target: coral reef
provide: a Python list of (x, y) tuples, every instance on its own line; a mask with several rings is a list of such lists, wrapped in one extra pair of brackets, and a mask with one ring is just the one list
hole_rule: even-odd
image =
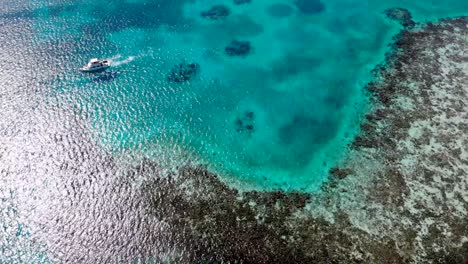
[(246, 56), (250, 53), (251, 49), (251, 47), (250, 42), (246, 41), (243, 41), (233, 40), (225, 49), (226, 54), (230, 56)]
[[(467, 154), (462, 146), (466, 146), (467, 86), (466, 57), (463, 53), (467, 46), (468, 18), (461, 18), (425, 25), (417, 29), (403, 31), (396, 37), (393, 52), (387, 56), (387, 61), (375, 70), (377, 80), (367, 86), (375, 101), (375, 110), (366, 116), (363, 132), (353, 145), (352, 155), (339, 167), (331, 170), (332, 177), (317, 194), (274, 192), (239, 192), (227, 186), (204, 168), (182, 168), (177, 175), (164, 183), (152, 183), (145, 189), (151, 204), (148, 213), (159, 215), (174, 215), (172, 220), (165, 218), (182, 234), (180, 242), (191, 252), (184, 261), (211, 261), (229, 263), (462, 263), (468, 259), (468, 209)], [(162, 200), (156, 199), (159, 186), (169, 190)]]
[(246, 4), (251, 2), (251, 0), (233, 0), (236, 5)]
[(325, 5), (319, 0), (297, 0), (294, 2), (299, 11), (301, 12), (308, 15), (321, 13), (322, 12), (325, 10)]
[[(240, 192), (223, 183), (216, 175), (201, 167), (182, 167), (172, 176), (145, 181), (143, 185), (146, 214), (162, 219), (171, 227), (173, 243), (185, 249), (177, 258), (178, 263), (209, 262), (232, 263), (465, 263), (468, 259), (468, 194), (466, 141), (468, 92), (467, 60), (464, 52), (468, 44), (468, 18), (460, 18), (425, 25), (417, 29), (403, 31), (396, 37), (393, 52), (387, 56), (387, 61), (375, 70), (377, 80), (367, 86), (377, 107), (366, 118), (362, 135), (354, 142), (352, 154), (342, 165), (329, 171), (332, 176), (319, 193), (314, 194), (278, 191), (264, 192), (252, 191)], [(146, 160), (135, 171), (157, 174), (157, 166)], [(239, 119), (254, 118), (253, 112), (245, 112)]]
[[(462, 263), (467, 260), (466, 242), (468, 238), (467, 219), (468, 210), (467, 153), (461, 149), (467, 144), (465, 135), (468, 131), (467, 123), (468, 80), (466, 55), (464, 51), (468, 45), (468, 17), (449, 20), (444, 20), (437, 24), (429, 23), (414, 29), (404, 30), (396, 37), (392, 53), (387, 56), (386, 63), (376, 68), (376, 81), (369, 84), (367, 88), (374, 99), (375, 110), (366, 116), (366, 121), (362, 125), (362, 135), (354, 140), (354, 156), (343, 164), (343, 168), (331, 173), (340, 175), (342, 170), (351, 170), (344, 180), (332, 181), (326, 189), (333, 189), (327, 197), (340, 207), (335, 213), (345, 211), (354, 225), (380, 238), (394, 240), (394, 253), (412, 263)], [(330, 206), (323, 203), (322, 211), (321, 215), (330, 215)]]
[[(24, 116), (33, 120), (36, 128), (45, 131), (63, 129), (46, 138), (37, 137), (34, 130), (21, 134), (22, 139), (44, 147), (31, 149), (25, 156), (33, 158), (44, 156), (49, 151), (61, 159), (58, 168), (44, 162), (44, 170), (31, 170), (40, 182), (40, 175), (56, 175), (57, 187), (52, 196), (43, 196), (54, 202), (34, 207), (35, 221), (31, 228), (35, 243), (46, 245), (52, 263), (127, 263), (131, 262), (156, 263), (460, 263), (468, 261), (468, 158), (467, 147), (468, 63), (466, 52), (468, 45), (468, 17), (427, 24), (404, 30), (396, 37), (392, 53), (387, 56), (386, 62), (375, 69), (376, 81), (366, 86), (376, 108), (366, 116), (360, 137), (355, 140), (347, 160), (330, 171), (331, 178), (318, 193), (275, 191), (264, 192), (235, 190), (203, 166), (178, 167), (169, 170), (143, 158), (139, 165), (128, 165), (95, 150), (94, 139), (81, 139), (88, 133), (70, 129), (72, 121), (52, 126), (44, 119), (29, 115)], [(190, 80), (200, 69), (196, 63), (181, 63), (174, 67), (168, 77), (169, 81), (182, 82)], [(93, 149), (78, 151), (75, 156), (58, 151), (70, 149), (67, 139)], [(3, 158), (18, 160), (14, 146), (5, 143), (2, 147)], [(243, 112), (240, 118), (243, 127), (253, 126), (254, 112)], [(311, 122), (307, 117), (299, 117), (291, 125)], [(11, 165), (2, 173), (9, 174), (20, 170)], [(23, 198), (17, 206), (22, 206), (37, 196)], [(91, 177), (83, 177), (75, 171), (86, 171)], [(44, 195), (48, 193), (38, 189), (33, 195)], [(31, 175), (20, 174), (20, 179), (27, 179)], [(24, 180), (20, 180), (17, 188), (23, 188)], [(286, 135), (294, 130), (286, 126)], [(73, 114), (69, 119), (78, 122)]]
[(253, 132), (254, 128), (255, 115), (254, 112), (248, 111), (241, 116), (236, 119), (235, 124), (235, 128), (237, 132), (242, 132), (246, 131)]
[(173, 67), (167, 77), (167, 81), (173, 82), (180, 83), (188, 81), (199, 72), (200, 67), (199, 64), (195, 63), (184, 63), (186, 62), (175, 65), (174, 67)]
[(413, 21), (411, 13), (406, 9), (402, 8), (391, 8), (393, 9), (388, 9), (384, 11), (384, 14), (390, 19), (398, 22), (404, 27), (411, 27), (415, 26), (415, 22)]
[(231, 12), (229, 8), (227, 6), (221, 5), (216, 5), (212, 7), (209, 10), (201, 12), (201, 16), (213, 20), (218, 20), (223, 18), (229, 16)]

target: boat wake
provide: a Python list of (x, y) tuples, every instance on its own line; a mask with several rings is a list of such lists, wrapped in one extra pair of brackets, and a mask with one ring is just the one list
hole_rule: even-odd
[(110, 58), (108, 59), (112, 61), (112, 66), (115, 67), (122, 65), (128, 64), (128, 63), (132, 62), (135, 58), (135, 56), (129, 56), (125, 58), (124, 59), (121, 55), (117, 55)]

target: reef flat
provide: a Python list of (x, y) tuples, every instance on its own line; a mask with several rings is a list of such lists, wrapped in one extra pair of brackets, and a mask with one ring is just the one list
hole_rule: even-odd
[[(386, 62), (375, 69), (376, 81), (367, 85), (376, 106), (362, 125), (360, 136), (354, 141), (352, 155), (338, 167), (331, 170), (331, 178), (318, 193), (284, 192), (240, 192), (226, 185), (214, 174), (203, 168), (184, 167), (172, 172), (166, 171), (150, 160), (143, 160), (139, 166), (121, 169), (113, 160), (106, 161), (110, 170), (106, 172), (96, 171), (93, 185), (80, 178), (73, 181), (74, 195), (92, 197), (88, 202), (95, 210), (83, 210), (78, 217), (66, 202), (61, 206), (69, 209), (54, 216), (53, 221), (44, 221), (47, 225), (41, 227), (42, 233), (53, 232), (56, 239), (49, 243), (51, 259), (90, 263), (132, 260), (178, 263), (462, 263), (468, 259), (468, 233), (467, 122), (468, 18), (464, 17), (420, 25), (405, 29), (396, 37), (392, 52), (387, 56)], [(73, 227), (78, 223), (86, 223), (86, 230), (77, 233)], [(95, 182), (109, 181), (110, 175), (119, 175), (112, 184), (100, 184)], [(112, 201), (112, 211), (104, 201)], [(52, 249), (55, 244), (61, 245), (60, 250)]]
[(374, 70), (378, 79), (367, 87), (374, 99), (375, 109), (361, 126), (362, 135), (354, 140), (354, 156), (334, 171), (350, 173), (345, 179), (338, 179), (327, 186), (334, 190), (318, 200), (313, 210), (332, 220), (337, 213), (345, 213), (352, 225), (383, 241), (388, 241), (387, 248), (396, 259), (396, 263), (410, 262), (417, 263), (462, 263), (468, 259), (468, 224), (467, 220), (468, 206), (467, 126), (468, 98), (468, 18), (464, 17), (419, 26), (415, 29), (402, 31), (395, 39), (393, 52), (388, 55), (386, 63)]
[[(373, 72), (377, 80), (366, 86), (375, 107), (367, 116), (347, 158), (337, 167), (331, 169), (329, 179), (318, 192), (251, 191), (241, 192), (228, 185), (207, 168), (188, 166), (170, 169), (149, 159), (142, 160), (139, 165), (125, 164), (94, 142), (92, 129), (73, 101), (69, 104), (48, 100), (44, 95), (51, 95), (49, 77), (63, 67), (57, 53), (69, 53), (70, 41), (56, 49), (35, 45), (33, 34), (16, 34), (1, 42), (0, 56), (8, 63), (19, 65), (8, 73), (9, 78), (0, 78), (3, 98), (16, 98), (17, 102), (4, 100), (0, 130), (0, 263), (309, 263), (464, 263), (468, 256), (467, 138), (467, 75), (468, 17), (446, 20), (431, 24), (416, 24), (407, 10), (395, 9), (385, 13), (406, 28), (395, 39), (392, 51), (384, 63)], [(198, 64), (188, 61), (168, 71), (168, 79), (178, 83), (198, 75)], [(255, 115), (243, 111), (234, 129), (250, 133)], [(2, 33), (29, 26), (26, 22), (28, 14), (10, 25), (0, 26)], [(53, 50), (55, 61), (46, 66), (31, 58), (40, 54), (50, 55)], [(236, 57), (247, 56), (247, 42), (234, 44)], [(23, 45), (31, 45), (26, 56), (12, 56), (14, 50)], [(111, 82), (125, 73), (118, 72), (113, 75), (103, 75), (99, 82)], [(322, 10), (318, 3), (315, 8), (305, 10)]]
[[(468, 18), (464, 17), (420, 25), (402, 31), (395, 39), (392, 53), (388, 54), (386, 62), (375, 69), (376, 81), (368, 85), (368, 90), (373, 96), (376, 107), (366, 118), (361, 134), (353, 143), (353, 155), (340, 166), (331, 171), (332, 180), (325, 184), (320, 194), (272, 192), (250, 192), (240, 193), (224, 185), (212, 174), (203, 169), (186, 168), (176, 177), (147, 185), (147, 192), (150, 208), (170, 210), (164, 215), (172, 215), (171, 224), (183, 238), (179, 242), (191, 253), (178, 260), (186, 259), (232, 263), (462, 263), (468, 261), (468, 158), (466, 150), (468, 90)], [(154, 196), (160, 187), (169, 190), (162, 196)], [(147, 162), (139, 170), (151, 167)]]

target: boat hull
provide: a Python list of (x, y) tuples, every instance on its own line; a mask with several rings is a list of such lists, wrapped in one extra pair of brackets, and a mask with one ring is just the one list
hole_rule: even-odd
[(90, 68), (86, 67), (86, 66), (79, 69), (79, 71), (86, 73), (98, 72), (103, 71), (110, 67), (110, 63), (108, 62), (106, 63), (100, 67), (96, 67)]

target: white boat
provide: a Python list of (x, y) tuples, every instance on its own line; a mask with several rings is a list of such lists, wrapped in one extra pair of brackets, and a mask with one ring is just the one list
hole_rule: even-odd
[(79, 69), (81, 70), (79, 71), (86, 72), (95, 72), (104, 70), (110, 67), (111, 62), (107, 60), (100, 60), (96, 58), (92, 58), (88, 63), (88, 64)]

